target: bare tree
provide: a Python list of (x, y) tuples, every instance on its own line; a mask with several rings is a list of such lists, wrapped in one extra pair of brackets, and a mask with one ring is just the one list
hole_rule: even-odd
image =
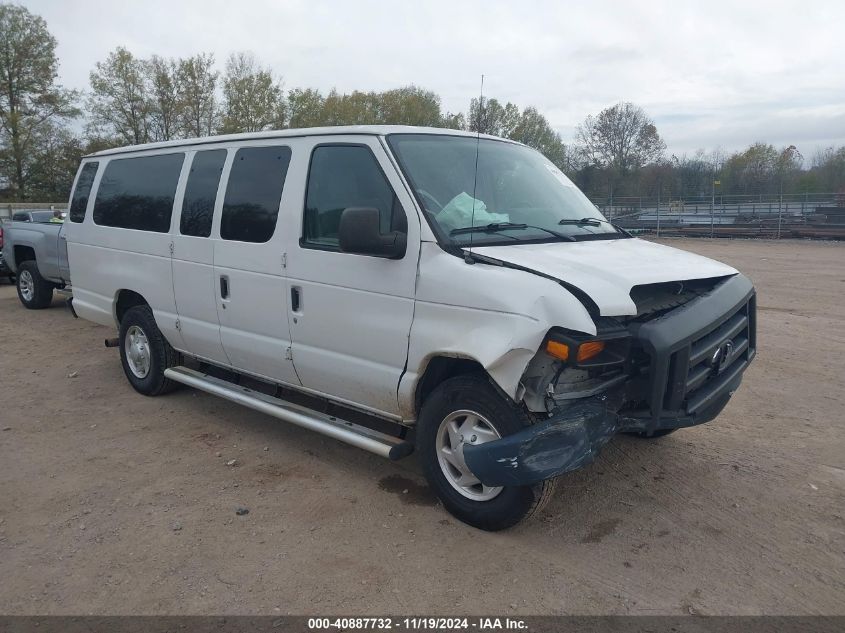
[(149, 84), (150, 118), (151, 137), (155, 140), (171, 140), (179, 137), (180, 130), (180, 103), (177, 85), (176, 76), (178, 65), (176, 61), (153, 55), (145, 65), (146, 72)]
[(577, 128), (577, 139), (591, 162), (623, 174), (661, 158), (666, 146), (658, 133), (655, 125), (642, 108), (631, 103), (623, 102), (603, 110), (596, 116), (590, 116)]

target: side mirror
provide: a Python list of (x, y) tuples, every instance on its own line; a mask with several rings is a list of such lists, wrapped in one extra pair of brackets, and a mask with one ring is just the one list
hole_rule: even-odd
[(378, 209), (363, 207), (351, 207), (344, 210), (341, 215), (339, 227), (339, 244), (342, 252), (353, 253), (395, 259), (399, 259), (403, 257), (406, 251), (407, 237), (406, 233), (395, 231), (385, 234), (380, 233), (380, 215)]

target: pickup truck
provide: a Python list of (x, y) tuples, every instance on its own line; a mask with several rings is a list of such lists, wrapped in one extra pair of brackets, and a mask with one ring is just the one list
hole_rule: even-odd
[(66, 239), (64, 233), (64, 224), (56, 222), (26, 221), (13, 221), (4, 224), (4, 235), (3, 254), (5, 262), (16, 277), (18, 295), (23, 305), (29, 309), (42, 309), (51, 305), (54, 289), (63, 289), (70, 285), (70, 278)]

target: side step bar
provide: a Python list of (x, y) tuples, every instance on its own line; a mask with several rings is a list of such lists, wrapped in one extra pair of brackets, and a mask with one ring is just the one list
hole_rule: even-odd
[(411, 454), (414, 448), (412, 443), (326, 414), (321, 413), (185, 367), (180, 366), (164, 370), (165, 377), (172, 380), (223, 398), (304, 428), (314, 431), (395, 461)]

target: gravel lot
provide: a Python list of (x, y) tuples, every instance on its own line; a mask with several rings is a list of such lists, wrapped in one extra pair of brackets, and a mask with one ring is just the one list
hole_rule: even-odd
[(616, 437), (593, 466), (562, 478), (556, 496), (542, 516), (505, 533), (485, 534), (456, 522), (433, 500), (412, 457), (398, 465), (187, 388), (161, 398), (145, 398), (132, 391), (121, 371), (117, 350), (102, 347), (111, 330), (72, 318), (58, 298), (48, 311), (25, 311), (11, 286), (0, 285), (0, 613), (9, 614), (484, 614), (845, 614), (845, 243), (714, 241), (701, 239), (666, 242), (731, 263), (752, 277), (759, 291), (759, 353), (737, 395), (717, 421), (652, 442)]

